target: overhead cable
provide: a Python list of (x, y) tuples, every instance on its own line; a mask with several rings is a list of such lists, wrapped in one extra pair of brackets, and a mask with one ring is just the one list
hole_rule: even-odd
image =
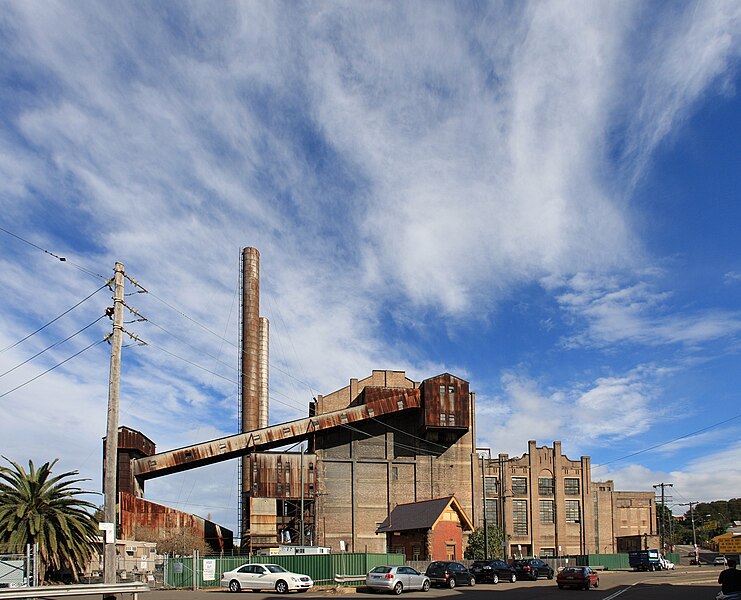
[(106, 316), (104, 313), (95, 320), (81, 329), (66, 338), (51, 345), (40, 351), (14, 367), (0, 374), (0, 378), (10, 373), (34, 359), (49, 350), (68, 341), (89, 328), (98, 322)]
[(102, 275), (89, 270), (64, 257), (58, 255), (37, 245), (22, 237), (1, 227), (0, 230), (33, 247), (57, 259), (62, 262), (67, 262), (79, 270), (97, 278), (101, 278), (107, 281), (109, 279)]
[(19, 389), (27, 385), (59, 367), (76, 357), (88, 350), (108, 340), (107, 337), (94, 342), (66, 359), (27, 381), (1, 394), (0, 395), (0, 399)]
[(0, 353), (2, 353), (13, 348), (41, 331), (82, 304), (103, 289), (107, 287), (107, 284), (104, 284), (89, 295), (44, 325), (13, 344), (1, 350)]
[(741, 418), (741, 413), (731, 417), (715, 423), (708, 426), (669, 440), (649, 447), (609, 461), (599, 464), (593, 465), (593, 469), (601, 467), (639, 455), (650, 451), (673, 443), (690, 437), (699, 433), (701, 433), (732, 421)]

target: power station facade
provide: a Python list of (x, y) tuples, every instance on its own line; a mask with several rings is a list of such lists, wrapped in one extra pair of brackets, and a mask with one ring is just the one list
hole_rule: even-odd
[[(269, 322), (260, 315), (260, 254), (255, 248), (245, 248), (241, 255), (242, 318), (240, 326), (240, 428), (235, 435), (157, 454), (147, 437), (128, 444), (137, 452), (119, 455), (119, 491), (143, 499), (145, 480), (230, 459), (240, 460), (239, 536), (243, 550), (255, 551), (282, 543), (327, 546), (336, 552), (387, 552), (394, 541), (380, 529), (397, 506), (453, 497), (463, 520), (480, 527), (484, 520), (502, 525), (509, 540), (508, 557), (527, 548), (526, 554), (594, 552), (602, 542), (595, 528), (605, 531), (608, 516), (596, 514), (609, 504), (596, 502), (589, 476), (589, 457), (573, 462), (561, 454), (559, 442), (551, 450), (539, 449), (530, 441), (529, 452), (518, 459), (482, 457), (476, 447), (475, 396), (466, 380), (447, 372), (416, 382), (402, 371), (378, 370), (331, 393), (315, 397), (307, 406), (307, 418), (269, 426), (268, 398)], [(461, 540), (443, 540), (439, 544), (452, 549), (454, 558), (462, 558)], [(416, 550), (419, 560), (431, 559), (431, 546)], [(280, 451), (293, 444), (301, 444), (301, 451)], [(522, 492), (521, 481), (525, 479), (527, 492)]]

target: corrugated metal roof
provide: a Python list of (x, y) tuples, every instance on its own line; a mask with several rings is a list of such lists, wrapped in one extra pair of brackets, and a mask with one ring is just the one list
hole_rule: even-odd
[(381, 525), (377, 528), (376, 533), (381, 533), (419, 529), (430, 529), (451, 503), (455, 504), (455, 508), (459, 513), (464, 526), (470, 523), (454, 496), (449, 496), (431, 500), (397, 505)]

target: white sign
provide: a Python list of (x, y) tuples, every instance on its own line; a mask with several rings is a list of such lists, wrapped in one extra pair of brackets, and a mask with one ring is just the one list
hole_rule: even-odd
[(340, 540), (339, 543), (341, 553), (345, 551), (345, 544), (344, 540)]
[(104, 531), (105, 535), (105, 543), (108, 544), (115, 543), (114, 524), (102, 522), (98, 524), (100, 530)]
[(215, 581), (216, 559), (203, 559), (203, 581)]

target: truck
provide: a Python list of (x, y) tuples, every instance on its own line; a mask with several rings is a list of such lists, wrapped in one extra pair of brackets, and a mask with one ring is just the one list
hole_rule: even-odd
[(659, 550), (654, 549), (648, 550), (638, 550), (629, 552), (629, 563), (631, 567), (639, 571), (657, 571), (662, 569)]

